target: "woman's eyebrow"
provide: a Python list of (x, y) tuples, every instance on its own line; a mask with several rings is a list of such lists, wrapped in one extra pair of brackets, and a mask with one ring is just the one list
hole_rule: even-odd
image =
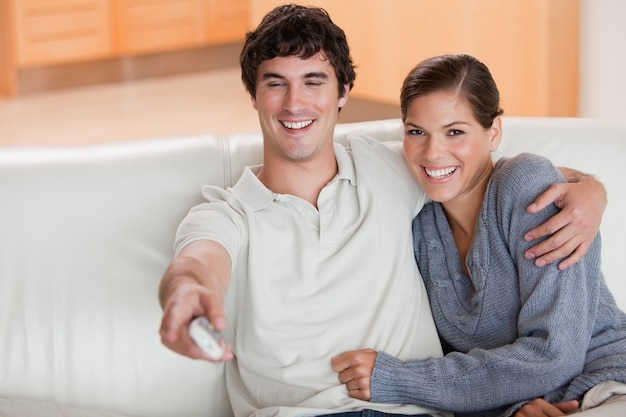
[(461, 120), (457, 121), (454, 121), (449, 123), (442, 126), (443, 128), (447, 128), (452, 126), (455, 125), (469, 125), (469, 123)]

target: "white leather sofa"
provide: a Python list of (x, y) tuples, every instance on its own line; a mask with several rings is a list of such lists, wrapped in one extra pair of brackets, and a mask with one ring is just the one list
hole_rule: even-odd
[[(202, 184), (229, 186), (236, 181), (245, 165), (261, 163), (261, 134), (221, 136), (205, 135), (75, 147), (0, 147), (0, 416), (56, 416), (219, 417), (232, 415), (224, 388), (221, 366), (182, 357), (162, 347), (158, 333), (161, 311), (156, 298), (159, 281), (172, 256), (172, 242), (177, 225), (190, 207), (199, 202)], [(511, 155), (527, 150), (550, 157), (556, 164), (570, 166), (597, 175), (607, 188), (609, 201), (602, 226), (604, 273), (621, 307), (626, 309), (626, 278), (621, 260), (626, 248), (626, 175), (622, 173), (626, 159), (626, 127), (591, 120), (558, 118), (508, 118), (504, 122), (504, 138), (499, 154)], [(337, 140), (343, 141), (350, 132), (363, 131), (383, 140), (402, 139), (400, 120), (386, 120), (337, 126)]]

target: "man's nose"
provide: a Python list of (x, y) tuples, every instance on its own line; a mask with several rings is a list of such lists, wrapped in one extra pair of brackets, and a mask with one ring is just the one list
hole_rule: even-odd
[(298, 86), (290, 86), (287, 91), (284, 102), (284, 109), (292, 113), (296, 113), (303, 108), (305, 103), (302, 88)]

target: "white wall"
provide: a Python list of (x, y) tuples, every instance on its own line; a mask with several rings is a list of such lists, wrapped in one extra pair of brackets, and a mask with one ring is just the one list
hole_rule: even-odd
[(626, 124), (626, 45), (626, 26), (624, 22), (626, 15), (626, 0), (580, 0), (580, 6), (579, 105), (579, 116), (610, 120)]

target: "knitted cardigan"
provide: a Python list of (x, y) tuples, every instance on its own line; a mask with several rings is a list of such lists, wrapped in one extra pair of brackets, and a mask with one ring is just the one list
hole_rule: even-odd
[(463, 275), (459, 255), (442, 206), (437, 203), (427, 204), (413, 221), (415, 256), (425, 282), (438, 331), (447, 354), (444, 358), (402, 361), (379, 351), (371, 379), (372, 402), (408, 402), (455, 412), (457, 416), (510, 416), (527, 401), (539, 397), (551, 402), (578, 399), (593, 386), (605, 380), (626, 381), (626, 315), (617, 307), (600, 270), (600, 239), (598, 235), (583, 259), (565, 271), (558, 270), (556, 263), (540, 268), (524, 257), (524, 253), (533, 243), (523, 241), (523, 235), (556, 213), (554, 205), (538, 214), (528, 214), (525, 208), (552, 183), (563, 180), (560, 174), (547, 159), (525, 153), (517, 157), (498, 161), (487, 189), (466, 263), (470, 277)]

